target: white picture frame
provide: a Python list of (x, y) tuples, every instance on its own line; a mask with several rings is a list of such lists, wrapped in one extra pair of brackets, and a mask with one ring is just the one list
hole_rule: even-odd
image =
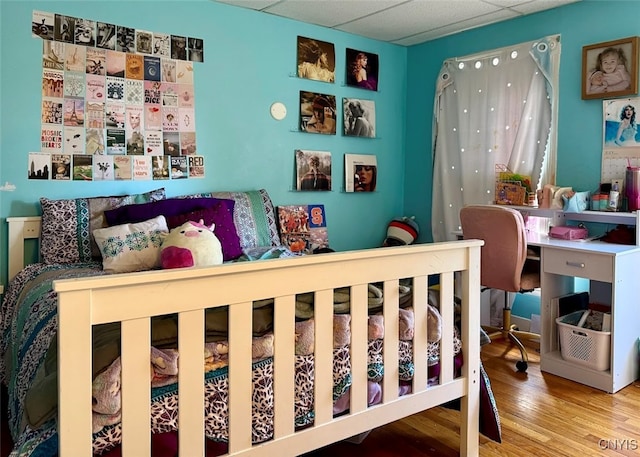
[(377, 159), (375, 155), (357, 154), (345, 154), (345, 192), (372, 192), (376, 191), (378, 174)]

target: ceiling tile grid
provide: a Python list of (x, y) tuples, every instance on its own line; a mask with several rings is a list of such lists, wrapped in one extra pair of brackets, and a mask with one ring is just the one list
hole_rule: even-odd
[(214, 0), (219, 2), (260, 11), (308, 23), (331, 28), (378, 40), (406, 46), (414, 45), (478, 27), (558, 7), (581, 0)]
[(421, 33), (427, 30), (432, 30), (464, 20), (497, 12), (501, 8), (482, 2), (470, 2), (462, 0), (438, 1), (426, 1), (422, 0), (404, 3), (393, 8), (351, 22), (337, 28), (341, 30), (360, 35), (369, 36), (371, 30), (375, 30), (376, 38), (385, 41), (394, 42), (399, 39)]

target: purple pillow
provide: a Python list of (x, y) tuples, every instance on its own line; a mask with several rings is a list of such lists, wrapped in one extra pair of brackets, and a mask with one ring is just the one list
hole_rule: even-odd
[(183, 224), (188, 221), (193, 221), (198, 222), (202, 219), (205, 225), (209, 226), (215, 223), (214, 233), (221, 243), (224, 261), (236, 259), (243, 254), (233, 217), (234, 204), (233, 200), (220, 199), (216, 205), (210, 208), (201, 209), (166, 217), (167, 225), (170, 230)]
[[(114, 209), (105, 211), (104, 215), (109, 226), (140, 222), (154, 218), (160, 215), (164, 215), (166, 219), (184, 213), (215, 207), (218, 203), (225, 199), (211, 198), (195, 198), (191, 199), (179, 198), (172, 198), (159, 201), (147, 203), (122, 206)], [(225, 200), (233, 203), (233, 200)]]

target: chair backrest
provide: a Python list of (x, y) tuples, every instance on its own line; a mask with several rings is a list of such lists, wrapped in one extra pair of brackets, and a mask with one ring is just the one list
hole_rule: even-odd
[(485, 242), (481, 249), (481, 284), (486, 287), (513, 292), (521, 291), (521, 277), (527, 254), (526, 235), (524, 220), (520, 212), (516, 210), (505, 206), (491, 205), (470, 205), (463, 207), (460, 211), (460, 218), (464, 239), (481, 239)]

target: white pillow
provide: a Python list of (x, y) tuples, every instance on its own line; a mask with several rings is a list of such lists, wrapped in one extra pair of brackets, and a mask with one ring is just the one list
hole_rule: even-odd
[(160, 215), (152, 219), (137, 223), (132, 223), (97, 229), (92, 232), (102, 255), (104, 271), (111, 273), (122, 273), (149, 270), (160, 266), (160, 254), (163, 235), (160, 233), (168, 233), (167, 223), (164, 216)]

